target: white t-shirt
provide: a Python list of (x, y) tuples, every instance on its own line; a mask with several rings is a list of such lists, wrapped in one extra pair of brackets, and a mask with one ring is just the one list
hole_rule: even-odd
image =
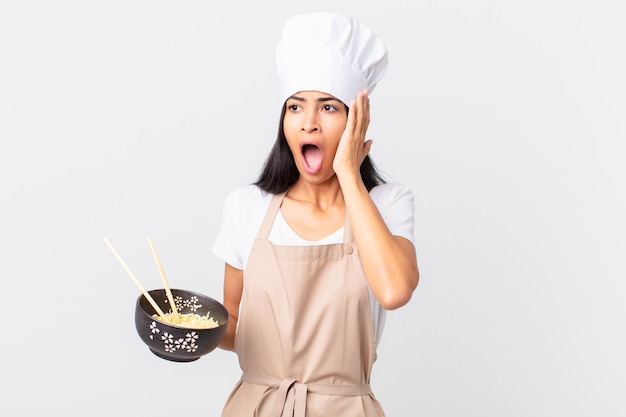
[[(221, 228), (212, 248), (213, 253), (225, 262), (238, 269), (245, 270), (253, 242), (257, 234), (272, 198), (272, 194), (264, 192), (255, 185), (248, 185), (236, 189), (227, 196), (223, 205)], [(386, 183), (374, 187), (369, 193), (392, 234), (403, 237), (414, 243), (414, 198), (410, 189), (400, 184)], [(273, 244), (287, 246), (307, 246), (339, 243), (343, 242), (343, 227), (319, 241), (309, 241), (302, 238), (294, 232), (286, 222), (279, 210), (268, 238)], [(375, 336), (377, 345), (381, 338), (386, 316), (386, 313), (370, 290), (370, 303)]]

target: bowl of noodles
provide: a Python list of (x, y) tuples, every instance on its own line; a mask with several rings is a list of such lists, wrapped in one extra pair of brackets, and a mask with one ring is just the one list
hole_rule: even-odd
[(143, 294), (138, 297), (135, 309), (135, 326), (140, 338), (156, 356), (168, 360), (178, 362), (191, 362), (212, 351), (218, 346), (225, 334), (229, 319), (228, 311), (220, 302), (208, 296), (192, 291), (177, 289), (170, 289), (175, 305), (175, 310), (171, 306), (166, 289), (156, 289), (147, 292), (164, 313), (165, 317), (160, 316), (150, 302)]

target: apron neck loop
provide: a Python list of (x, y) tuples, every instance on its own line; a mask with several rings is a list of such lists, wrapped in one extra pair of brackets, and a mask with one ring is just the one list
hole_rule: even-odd
[(271, 200), (260, 228), (257, 234), (257, 239), (267, 239), (269, 235), (277, 214), (287, 191), (279, 194), (274, 194)]
[[(257, 239), (267, 239), (270, 233), (276, 217), (285, 196), (288, 190), (278, 194), (274, 194), (271, 200), (260, 228), (257, 234)], [(344, 231), (343, 238), (343, 243), (354, 243), (354, 238), (347, 209), (345, 209)]]

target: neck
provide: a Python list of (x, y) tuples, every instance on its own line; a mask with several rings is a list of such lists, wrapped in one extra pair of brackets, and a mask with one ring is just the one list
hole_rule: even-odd
[(343, 197), (339, 183), (335, 175), (333, 178), (328, 181), (318, 184), (305, 181), (300, 178), (293, 185), (288, 192), (287, 196), (292, 199), (311, 204), (324, 211), (336, 206), (344, 204)]

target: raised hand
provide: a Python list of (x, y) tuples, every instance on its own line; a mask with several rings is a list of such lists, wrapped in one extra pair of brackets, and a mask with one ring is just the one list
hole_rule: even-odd
[(364, 159), (368, 154), (372, 144), (372, 140), (365, 140), (366, 134), (370, 120), (370, 105), (367, 90), (358, 93), (356, 99), (351, 102), (346, 127), (339, 143), (333, 163), (333, 168), (339, 179), (345, 176), (360, 176), (360, 166)]

